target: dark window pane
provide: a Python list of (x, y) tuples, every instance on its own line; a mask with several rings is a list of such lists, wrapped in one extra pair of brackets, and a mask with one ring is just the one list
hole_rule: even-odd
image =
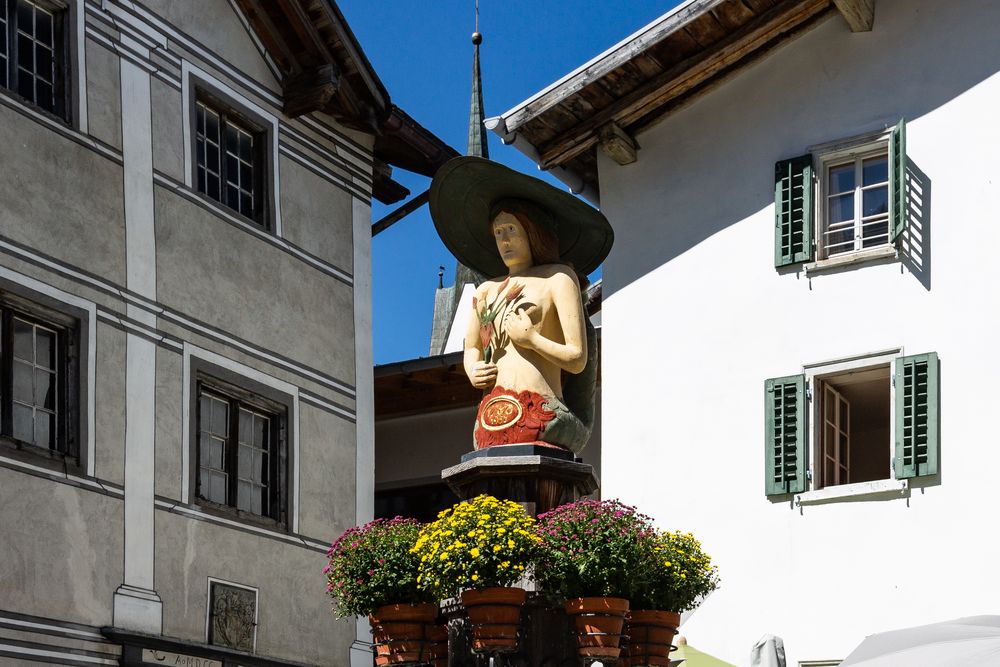
[(51, 85), (39, 79), (36, 82), (36, 94), (35, 103), (47, 111), (54, 111), (54, 105), (53, 90)]
[(35, 29), (35, 35), (37, 40), (51, 47), (54, 42), (52, 29), (53, 25), (52, 16), (46, 12), (36, 10), (35, 15), (36, 24)]
[(266, 466), (267, 458), (266, 453), (259, 451), (254, 452), (252, 471), (253, 472), (252, 477), (253, 481), (263, 484), (267, 481), (266, 472)]
[(225, 441), (215, 438), (210, 439), (210, 445), (209, 466), (218, 470), (225, 470)]
[(240, 134), (240, 158), (244, 161), (249, 162), (253, 162), (253, 140), (251, 135), (244, 133)]
[(36, 75), (50, 82), (52, 81), (52, 76), (53, 54), (50, 48), (42, 44), (35, 43), (35, 71)]
[(235, 156), (227, 152), (225, 157), (226, 163), (226, 182), (238, 184), (239, 182), (239, 175), (238, 162)]
[(56, 401), (55, 394), (56, 389), (55, 378), (55, 374), (43, 369), (36, 368), (35, 373), (34, 396), (34, 405), (40, 407), (50, 410), (54, 410)]
[(35, 100), (34, 91), (34, 79), (30, 73), (21, 68), (18, 68), (18, 84), (17, 91), (19, 95), (31, 101)]
[(211, 501), (223, 504), (227, 503), (227, 476), (223, 473), (215, 472), (211, 472), (209, 480), (209, 493), (207, 497)]
[(197, 170), (197, 189), (199, 192), (206, 193), (206, 173), (203, 167), (199, 166)]
[(237, 131), (233, 126), (233, 125), (227, 122), (225, 130), (225, 150), (230, 153), (234, 154), (238, 154), (239, 141)]
[(252, 413), (247, 410), (241, 408), (239, 411), (239, 442), (249, 444), (252, 442), (251, 431), (252, 431), (253, 417)]
[(196, 163), (200, 169), (203, 169), (205, 165), (205, 145), (203, 139), (199, 138), (196, 143)]
[(220, 195), (219, 176), (212, 174), (208, 174), (207, 183), (206, 194), (213, 199), (220, 200)]
[(33, 382), (33, 370), (32, 366), (23, 362), (15, 360), (13, 364), (13, 399), (29, 405), (33, 404), (34, 399)]
[(17, 2), (17, 25), (19, 29), (32, 34), (34, 25), (33, 20), (33, 7), (30, 3), (22, 1)]
[(35, 343), (36, 347), (35, 356), (35, 364), (42, 367), (50, 369), (55, 369), (56, 336), (55, 332), (49, 331), (42, 329), (37, 329)]
[(30, 37), (22, 33), (18, 33), (17, 40), (18, 51), (17, 54), (17, 63), (19, 67), (30, 73), (35, 72), (33, 53), (33, 48), (34, 44)]
[(205, 164), (207, 169), (215, 174), (219, 174), (220, 166), (219, 148), (215, 145), (208, 143), (205, 148), (206, 152)]
[[(4, 57), (0, 57), (0, 86), (5, 88), (9, 87), (7, 76), (8, 60)], [(0, 30), (4, 30), (3, 26), (0, 24)]]
[(886, 157), (878, 157), (876, 158), (870, 158), (863, 161), (863, 185), (867, 185), (884, 182), (888, 181), (888, 161)]
[(206, 134), (209, 140), (217, 144), (219, 143), (219, 116), (215, 113), (207, 109), (205, 114), (206, 118)]
[(33, 409), (15, 403), (13, 406), (13, 435), (15, 439), (30, 442), (34, 442), (33, 429)]
[(261, 449), (265, 448), (268, 441), (268, 436), (269, 420), (266, 419), (258, 415), (254, 415), (254, 446)]
[(854, 163), (833, 167), (829, 169), (829, 182), (830, 194), (842, 193), (854, 189), (855, 185), (855, 178)]
[[(199, 103), (196, 108), (196, 133), (199, 135), (204, 135), (205, 127), (205, 118), (206, 112), (203, 106)], [(199, 138), (203, 140), (203, 136)]]
[(248, 217), (254, 217), (254, 210), (252, 198), (249, 194), (244, 193), (241, 194), (239, 211)]
[(226, 184), (226, 193), (225, 202), (227, 206), (236, 210), (239, 210), (239, 190), (234, 184)]
[(251, 511), (256, 514), (261, 515), (262, 513), (262, 505), (263, 489), (255, 485), (252, 487), (251, 500)]
[(211, 439), (207, 432), (201, 431), (199, 438), (199, 465), (202, 467), (208, 467), (210, 464), (210, 455)]
[(888, 212), (888, 190), (885, 186), (863, 191), (863, 216), (869, 216)]
[(239, 165), (239, 180), (242, 190), (251, 191), (253, 184), (253, 170), (251, 165), (241, 162)]

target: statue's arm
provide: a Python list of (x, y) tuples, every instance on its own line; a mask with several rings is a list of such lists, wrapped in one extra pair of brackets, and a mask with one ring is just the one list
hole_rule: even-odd
[(560, 343), (547, 338), (540, 332), (537, 324), (532, 323), (529, 312), (519, 311), (510, 317), (507, 330), (513, 342), (522, 347), (533, 349), (545, 359), (566, 371), (575, 374), (580, 373), (585, 368), (588, 357), (583, 306), (576, 277), (569, 273), (560, 272), (554, 275), (550, 280), (552, 298), (563, 336), (564, 343)]
[[(473, 308), (466, 331), (464, 341), (463, 366), (468, 378), (473, 386), (480, 389), (491, 389), (496, 382), (497, 368), (495, 364), (483, 362), (484, 355), (479, 334), (480, 324), (477, 312)], [(482, 298), (482, 294), (477, 289), (477, 298)]]

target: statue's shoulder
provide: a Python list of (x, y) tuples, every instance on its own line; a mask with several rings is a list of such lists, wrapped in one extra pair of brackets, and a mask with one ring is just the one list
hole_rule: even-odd
[(552, 279), (560, 282), (567, 281), (579, 287), (579, 281), (577, 275), (569, 266), (564, 264), (555, 263), (553, 264), (540, 265), (534, 268), (534, 272), (537, 277), (545, 279)]

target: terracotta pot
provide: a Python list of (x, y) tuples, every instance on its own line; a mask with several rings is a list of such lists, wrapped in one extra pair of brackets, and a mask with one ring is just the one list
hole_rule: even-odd
[(526, 596), (525, 589), (509, 587), (462, 591), (461, 598), (462, 602), (467, 611), (472, 632), (472, 650), (476, 652), (499, 653), (516, 651), (521, 612)]
[(427, 637), (429, 644), (428, 650), (424, 654), (425, 662), (429, 662), (434, 667), (448, 667), (448, 625), (434, 625), (428, 627)]
[(627, 664), (631, 667), (651, 666), (662, 667), (669, 667), (669, 652), (673, 649), (672, 642), (680, 622), (680, 614), (675, 612), (652, 610), (635, 610), (628, 613), (628, 637)]
[(565, 607), (566, 614), (573, 618), (579, 656), (589, 658), (607, 658), (616, 659), (620, 656), (624, 622), (629, 606), (628, 600), (620, 598), (600, 597), (589, 597), (567, 600)]
[(373, 648), (375, 655), (375, 664), (380, 667), (391, 665), (420, 664), (428, 661), (425, 645), (429, 646), (428, 629), (434, 626), (439, 610), (437, 605), (430, 603), (421, 604), (402, 604), (388, 605), (378, 608), (369, 618), (373, 640)]

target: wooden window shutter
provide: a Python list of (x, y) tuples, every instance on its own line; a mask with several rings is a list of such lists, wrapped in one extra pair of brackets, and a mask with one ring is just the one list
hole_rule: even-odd
[(895, 361), (894, 375), (895, 393), (895, 446), (894, 467), (896, 479), (938, 474), (939, 452), (939, 362), (936, 352), (918, 355), (901, 357)]
[(805, 375), (798, 375), (778, 378), (768, 379), (765, 384), (766, 436), (765, 450), (766, 464), (765, 494), (773, 495), (804, 492), (806, 488), (808, 415)]
[(811, 154), (798, 157), (778, 162), (775, 166), (775, 266), (780, 267), (813, 260), (813, 171)]
[(901, 119), (890, 135), (889, 157), (890, 167), (890, 208), (892, 235), (892, 241), (896, 241), (908, 226), (909, 217), (908, 194), (906, 179), (907, 158), (906, 153), (906, 130), (905, 119)]

